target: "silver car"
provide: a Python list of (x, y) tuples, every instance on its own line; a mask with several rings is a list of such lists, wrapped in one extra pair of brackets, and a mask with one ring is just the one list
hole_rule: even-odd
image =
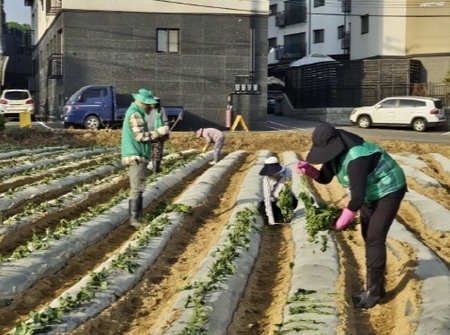
[(413, 128), (416, 131), (423, 132), (428, 128), (443, 125), (446, 121), (442, 101), (436, 98), (413, 96), (401, 96), (399, 97), (390, 97), (382, 100), (373, 106), (367, 107), (360, 107), (353, 110), (350, 116), (350, 121), (362, 128), (367, 128), (378, 125), (383, 126), (404, 126)]

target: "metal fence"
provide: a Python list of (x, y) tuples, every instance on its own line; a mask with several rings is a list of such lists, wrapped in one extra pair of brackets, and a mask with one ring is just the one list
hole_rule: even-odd
[(370, 106), (385, 98), (393, 96), (427, 96), (441, 99), (444, 106), (450, 106), (450, 83), (418, 83), (414, 84), (392, 85), (387, 84), (369, 85), (325, 85), (313, 88), (303, 87), (302, 89), (293, 91), (288, 89), (286, 93), (289, 97), (295, 108), (313, 108), (336, 107), (347, 107)]

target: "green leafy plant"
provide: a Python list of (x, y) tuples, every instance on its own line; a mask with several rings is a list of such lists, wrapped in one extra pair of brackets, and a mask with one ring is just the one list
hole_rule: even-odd
[(276, 204), (280, 209), (285, 223), (290, 222), (294, 216), (294, 196), (292, 192), (292, 179), (288, 178), (284, 185), (283, 189), (280, 193), (279, 199)]
[[(341, 209), (336, 206), (331, 206), (324, 203), (316, 203), (314, 199), (310, 194), (306, 186), (306, 182), (303, 178), (302, 185), (302, 191), (300, 192), (298, 197), (303, 201), (306, 213), (306, 229), (308, 236), (308, 241), (316, 243), (319, 233), (328, 232), (339, 217), (341, 213)], [(321, 234), (321, 246), (320, 250), (323, 252), (326, 251), (328, 239), (327, 235)], [(356, 219), (346, 228), (349, 230), (355, 230), (358, 222)]]

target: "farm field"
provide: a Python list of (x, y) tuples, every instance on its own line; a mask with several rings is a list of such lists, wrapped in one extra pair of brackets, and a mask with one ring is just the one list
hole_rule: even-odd
[[(410, 191), (403, 202), (388, 239), (387, 297), (371, 310), (355, 310), (349, 297), (360, 293), (365, 277), (364, 250), (359, 231), (329, 233), (326, 252), (320, 251), (320, 245), (307, 242), (304, 209), (300, 204), (292, 225), (264, 226), (254, 211), (258, 200), (263, 197), (258, 173), (266, 157), (274, 153), (288, 166), (305, 157), (310, 146), (310, 135), (298, 133), (227, 133), (221, 162), (211, 168), (212, 152), (199, 156), (198, 151), (204, 144), (191, 133), (174, 133), (165, 146), (168, 150), (163, 172), (149, 177), (144, 199), (147, 225), (138, 231), (128, 225), (128, 174), (120, 163), (120, 131), (106, 130), (93, 132), (80, 130), (42, 131), (32, 130), (0, 132), (0, 334), (35, 334), (40, 326), (47, 325), (45, 334), (222, 334), (237, 335), (290, 334), (387, 335), (434, 334), (449, 334), (450, 303), (447, 298), (450, 291), (450, 226), (448, 222), (450, 207), (450, 145), (374, 140), (388, 151), (404, 167)], [(329, 186), (307, 183), (310, 193), (320, 202), (341, 206), (347, 202), (346, 193), (335, 180)], [(297, 175), (294, 186), (299, 191), (301, 182)], [(38, 313), (34, 322), (30, 322), (30, 313)]]

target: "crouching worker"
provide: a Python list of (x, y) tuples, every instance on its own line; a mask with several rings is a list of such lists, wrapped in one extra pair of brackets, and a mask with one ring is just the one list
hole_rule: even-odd
[(130, 106), (127, 111), (124, 118), (121, 137), (121, 153), (123, 166), (129, 166), (130, 191), (129, 200), (130, 225), (138, 229), (142, 219), (143, 195), (145, 189), (147, 174), (147, 166), (150, 160), (151, 154), (151, 141), (169, 134), (169, 127), (163, 126), (153, 131), (149, 131), (147, 122), (148, 114), (152, 104), (158, 104), (154, 98), (151, 91), (144, 89), (140, 89), (138, 93), (132, 94), (135, 100)]
[(225, 138), (224, 133), (217, 129), (213, 128), (199, 128), (196, 132), (197, 139), (201, 136), (205, 138), (206, 142), (202, 149), (202, 153), (205, 153), (210, 144), (214, 142), (214, 160), (209, 164), (214, 165), (219, 161), (220, 155)]
[(263, 216), (265, 224), (273, 225), (277, 224), (290, 222), (293, 216), (295, 208), (297, 207), (298, 201), (292, 191), (292, 171), (287, 166), (281, 166), (277, 157), (270, 157), (265, 160), (263, 167), (259, 174), (264, 177), (263, 180), (263, 200), (258, 207), (259, 213)]

